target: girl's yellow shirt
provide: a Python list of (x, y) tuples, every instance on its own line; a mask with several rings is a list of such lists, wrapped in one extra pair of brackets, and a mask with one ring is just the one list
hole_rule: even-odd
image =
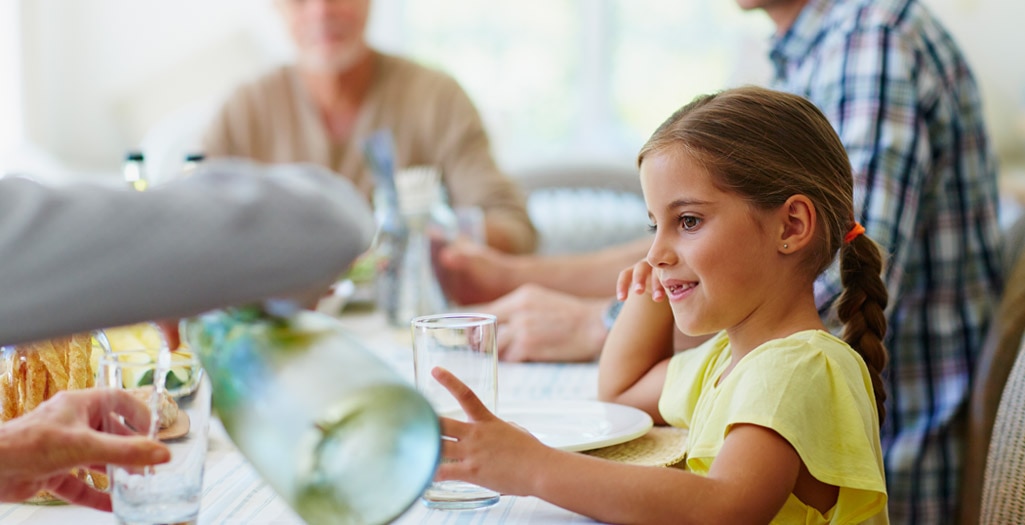
[(671, 361), (659, 405), (660, 413), (672, 425), (689, 429), (686, 469), (706, 476), (732, 425), (751, 424), (773, 429), (792, 445), (812, 475), (823, 482), (840, 487), (837, 504), (824, 515), (791, 494), (772, 523), (807, 524), (888, 523), (886, 512), (886, 492), (877, 415), (869, 373), (863, 360), (850, 346), (825, 331), (807, 330), (763, 344), (744, 357), (725, 379), (716, 384), (731, 360), (729, 340), (724, 331), (697, 348), (677, 354)]

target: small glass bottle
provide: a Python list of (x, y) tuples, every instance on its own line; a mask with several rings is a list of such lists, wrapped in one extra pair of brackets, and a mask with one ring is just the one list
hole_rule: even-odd
[(377, 230), (368, 256), (376, 270), (373, 280), (376, 307), (386, 312), (394, 311), (397, 303), (397, 276), (407, 233), (405, 224), (400, 213), (395, 178), (394, 162), (395, 156), (394, 145), (390, 130), (379, 130), (371, 135), (364, 144), (364, 151), (367, 165), (374, 177), (373, 206)]
[(182, 177), (188, 177), (192, 175), (198, 167), (200, 163), (205, 160), (205, 155), (202, 153), (195, 152), (193, 153), (189, 153), (185, 155), (182, 171)]
[(125, 155), (125, 159), (122, 167), (122, 171), (124, 179), (131, 189), (138, 191), (145, 191), (148, 186), (148, 179), (145, 173), (143, 152), (137, 151), (130, 151)]
[(396, 175), (399, 207), (406, 230), (406, 236), (396, 277), (396, 301), (393, 308), (385, 310), (392, 326), (407, 327), (413, 317), (445, 312), (449, 305), (437, 273), (437, 256), (442, 247), (456, 238), (458, 234), (458, 224), (455, 214), (444, 200), (439, 173), (436, 168), (417, 167), (404, 170)]

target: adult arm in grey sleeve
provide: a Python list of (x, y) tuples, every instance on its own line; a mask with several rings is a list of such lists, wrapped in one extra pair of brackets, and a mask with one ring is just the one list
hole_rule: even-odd
[(0, 179), (0, 344), (10, 344), (103, 327), (191, 315), (214, 308), (257, 301), (329, 285), (369, 245), (374, 229), (373, 217), (363, 197), (348, 182), (312, 165), (264, 167), (239, 161), (209, 163), (194, 176), (141, 193), (94, 185), (45, 186), (25, 179)]

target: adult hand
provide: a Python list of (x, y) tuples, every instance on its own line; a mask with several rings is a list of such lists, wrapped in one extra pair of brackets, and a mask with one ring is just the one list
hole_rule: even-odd
[(460, 404), (469, 419), (465, 422), (448, 418), (441, 418), (442, 435), (449, 438), (442, 441), (442, 460), (434, 478), (439, 481), (458, 480), (474, 483), (497, 491), (503, 494), (526, 495), (535, 479), (534, 470), (522, 468), (527, 457), (532, 456), (538, 459), (534, 464), (544, 464), (543, 456), (557, 451), (544, 445), (528, 432), (500, 419), (490, 412), (466, 385), (445, 369), (438, 367), (432, 370), (432, 376), (447, 389)]
[(500, 358), (507, 361), (587, 361), (596, 358), (601, 351), (607, 332), (603, 322), (603, 314), (610, 300), (606, 299), (581, 298), (532, 284), (526, 284), (507, 295), (491, 303), (470, 307), (475, 310), (493, 314), (498, 318), (498, 350)]
[[(101, 431), (104, 419), (114, 414), (124, 416), (126, 424), (134, 428), (148, 428), (150, 413), (145, 404), (126, 392), (112, 389), (86, 389), (60, 392), (29, 413), (0, 425), (0, 497), (0, 501), (17, 502), (27, 499), (44, 489), (69, 502), (107, 511), (111, 509), (110, 496), (91, 487), (70, 472), (74, 468), (97, 467), (108, 464), (131, 466), (146, 466), (170, 461), (170, 452), (166, 446), (143, 436), (110, 434)], [(130, 433), (125, 427), (123, 433)]]
[(616, 286), (616, 296), (618, 300), (625, 301), (630, 291), (638, 294), (646, 292), (650, 287), (652, 300), (658, 302), (665, 298), (665, 291), (660, 282), (654, 274), (653, 269), (646, 260), (642, 259), (632, 266), (621, 271), (618, 278)]
[(486, 246), (463, 240), (458, 240), (444, 246), (439, 253), (438, 260), (440, 267), (438, 273), (440, 282), (447, 295), (459, 304), (471, 304), (492, 301), (510, 292), (519, 284), (514, 277), (516, 262), (520, 256), (510, 255)]
[(170, 350), (173, 351), (179, 349), (181, 343), (179, 329), (179, 319), (166, 319), (155, 321), (155, 322)]

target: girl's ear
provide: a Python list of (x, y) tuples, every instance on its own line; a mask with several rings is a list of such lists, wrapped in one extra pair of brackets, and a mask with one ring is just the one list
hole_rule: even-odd
[(799, 194), (789, 197), (780, 209), (780, 215), (782, 228), (778, 248), (780, 253), (787, 254), (799, 251), (809, 244), (813, 240), (817, 217), (815, 206), (807, 196)]

